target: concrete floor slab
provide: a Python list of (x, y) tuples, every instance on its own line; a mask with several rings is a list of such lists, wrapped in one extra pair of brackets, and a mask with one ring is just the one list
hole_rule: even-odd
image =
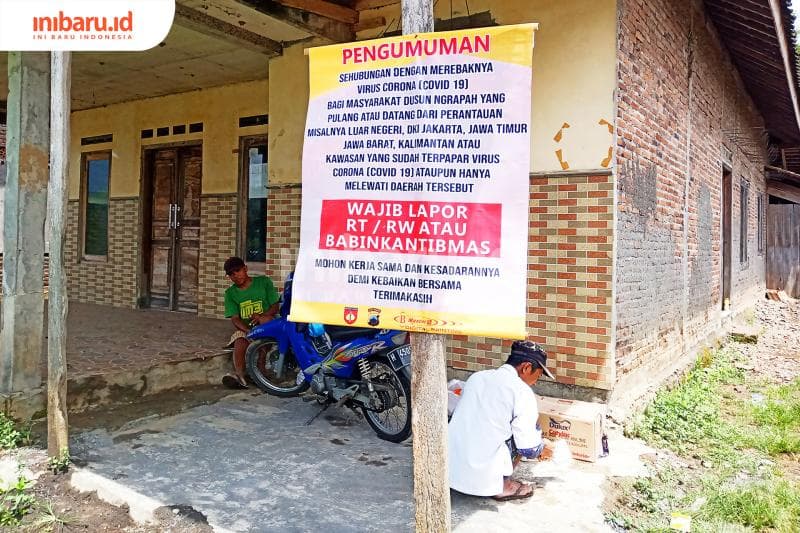
[[(81, 411), (88, 407), (118, 402), (126, 402), (161, 391), (218, 382), (225, 373), (231, 370), (230, 350), (224, 348), (233, 329), (229, 320), (202, 318), (186, 313), (130, 309), (74, 302), (70, 302), (68, 319), (67, 352), (68, 404), (71, 412)], [(12, 417), (22, 420), (44, 416), (46, 400), (46, 340), (43, 347), (40, 369), (44, 380), (41, 387), (0, 396), (6, 410)]]
[[(74, 302), (69, 303), (67, 351), (68, 375), (74, 378), (98, 375), (106, 375), (146, 368), (159, 364), (212, 357), (221, 354), (233, 330), (229, 320), (196, 317), (194, 314), (143, 309), (132, 309)], [(46, 342), (43, 350), (42, 373), (46, 376)]]
[[(410, 442), (394, 444), (379, 440), (365, 422), (351, 417), (351, 411), (331, 408), (310, 425), (305, 422), (318, 411), (318, 404), (272, 397), (247, 390), (225, 396), (216, 401), (179, 410), (165, 416), (151, 414), (114, 425), (74, 433), (72, 451), (84, 471), (109, 480), (160, 505), (188, 505), (203, 514), (218, 531), (249, 532), (306, 532), (413, 531), (414, 517)], [(530, 462), (522, 465), (517, 477), (539, 485), (531, 500), (505, 503), (453, 493), (453, 530), (458, 532), (513, 531), (607, 531), (601, 508), (604, 495), (602, 485), (607, 476), (636, 474), (643, 468), (637, 457), (648, 450), (639, 444), (612, 436), (612, 455), (592, 465), (575, 461), (565, 464)], [(116, 421), (125, 418), (117, 409)], [(162, 401), (163, 413), (170, 410)]]

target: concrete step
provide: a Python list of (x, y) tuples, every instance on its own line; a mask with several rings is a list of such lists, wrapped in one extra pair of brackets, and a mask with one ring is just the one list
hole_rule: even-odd
[[(165, 362), (140, 368), (68, 378), (68, 407), (71, 412), (80, 412), (99, 406), (133, 402), (139, 398), (166, 391), (208, 384), (219, 383), (220, 377), (230, 370), (230, 353), (222, 352), (211, 357), (196, 357), (184, 360)], [(28, 391), (6, 395), (0, 395), (4, 411), (16, 420), (37, 420), (46, 417), (47, 387), (46, 383), (41, 387)]]

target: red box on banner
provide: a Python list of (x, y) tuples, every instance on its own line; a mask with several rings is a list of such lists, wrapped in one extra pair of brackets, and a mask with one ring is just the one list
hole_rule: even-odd
[(322, 200), (319, 249), (434, 255), (484, 257), (500, 257), (500, 246), (502, 205), (498, 203), (434, 202), (420, 201), (391, 201), (359, 199), (343, 200)]

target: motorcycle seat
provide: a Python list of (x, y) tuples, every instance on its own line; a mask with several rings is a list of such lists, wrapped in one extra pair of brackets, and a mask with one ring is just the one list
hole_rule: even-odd
[(358, 337), (372, 336), (377, 333), (377, 330), (372, 328), (355, 328), (344, 326), (326, 326), (326, 330), (332, 341), (342, 341), (351, 340)]

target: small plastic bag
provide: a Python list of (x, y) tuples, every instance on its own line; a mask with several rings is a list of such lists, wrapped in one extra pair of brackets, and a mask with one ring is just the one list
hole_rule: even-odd
[(452, 416), (460, 399), (460, 398), (465, 382), (457, 379), (453, 379), (448, 382), (447, 388), (448, 390), (448, 417)]
[(552, 463), (558, 467), (563, 468), (568, 466), (573, 462), (573, 457), (566, 440), (560, 439), (551, 442), (552, 452), (552, 457), (551, 459)]

